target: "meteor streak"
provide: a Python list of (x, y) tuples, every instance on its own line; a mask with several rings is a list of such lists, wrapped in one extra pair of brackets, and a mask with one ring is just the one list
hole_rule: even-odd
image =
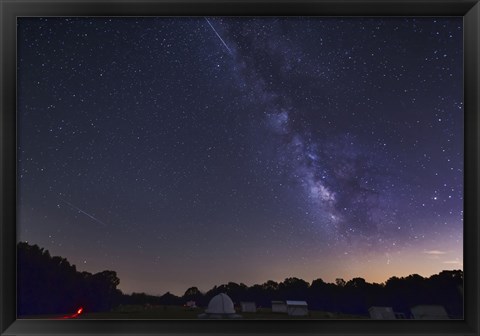
[(210, 26), (221, 41), (231, 55), (233, 55), (232, 50), (230, 49), (222, 38), (210, 22), (206, 17), (204, 17), (207, 22)]
[(91, 215), (74, 205), (69, 202), (66, 201), (62, 199), (61, 201), (65, 203), (71, 207), (71, 208), (75, 209), (80, 212), (87, 216), (93, 220), (105, 226), (107, 226), (106, 224), (98, 219)]

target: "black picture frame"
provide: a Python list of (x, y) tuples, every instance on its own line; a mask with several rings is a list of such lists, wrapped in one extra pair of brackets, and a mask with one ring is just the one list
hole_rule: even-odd
[[(140, 0), (93, 1), (89, 0), (0, 0), (1, 72), (0, 81), (1, 93), (0, 183), (1, 187), (0, 206), (1, 221), (0, 230), (0, 335), (71, 334), (99, 335), (108, 334), (135, 334), (164, 335), (187, 334), (238, 335), (242, 334), (259, 335), (271, 334), (292, 335), (310, 334), (329, 335), (479, 335), (479, 240), (478, 218), (479, 192), (479, 113), (480, 5), (477, 0), (423, 0), (419, 1), (361, 0), (273, 0), (269, 1), (233, 0)], [(202, 320), (194, 321), (170, 320), (16, 320), (16, 26), (16, 18), (27, 16), (217, 16), (252, 16), (446, 16), (463, 16), (464, 20), (465, 148), (464, 169), (464, 232), (465, 312), (463, 320), (424, 321), (321, 320), (281, 321), (250, 320), (236, 321), (227, 320), (217, 321)]]

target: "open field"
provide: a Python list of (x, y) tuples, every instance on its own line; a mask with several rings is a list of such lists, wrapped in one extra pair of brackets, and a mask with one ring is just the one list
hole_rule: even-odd
[[(132, 305), (127, 306), (122, 306), (109, 312), (100, 312), (90, 313), (86, 312), (77, 317), (77, 319), (198, 319), (198, 315), (204, 312), (204, 308), (189, 309), (182, 306), (157, 306), (147, 307)], [(309, 315), (304, 317), (299, 317), (289, 316), (285, 313), (272, 313), (270, 308), (259, 308), (256, 313), (243, 313), (237, 310), (237, 313), (241, 315), (243, 320), (259, 319), (270, 320), (275, 319), (277, 320), (286, 319), (368, 319), (369, 317), (319, 311), (309, 311)], [(62, 316), (44, 315), (39, 316), (30, 316), (24, 318), (35, 319), (43, 319), (58, 318)]]

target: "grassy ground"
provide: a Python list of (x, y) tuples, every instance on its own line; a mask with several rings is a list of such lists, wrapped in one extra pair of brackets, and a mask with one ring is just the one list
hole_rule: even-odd
[[(77, 319), (198, 319), (198, 315), (204, 312), (205, 308), (197, 308), (192, 310), (181, 306), (154, 306), (146, 308), (142, 306), (128, 305), (130, 306), (122, 306), (109, 312), (102, 312), (90, 313), (86, 312), (77, 317)], [(270, 308), (259, 308), (256, 313), (244, 313), (237, 311), (242, 317), (242, 319), (262, 319), (266, 320), (303, 319), (367, 319), (368, 317), (318, 311), (309, 311), (309, 316), (299, 317), (288, 316), (286, 313), (272, 313)], [(24, 318), (46, 319), (53, 318), (57, 318), (60, 316), (45, 315), (43, 316), (30, 316)]]
[[(77, 319), (96, 319), (101, 320), (108, 319), (119, 320), (123, 319), (130, 320), (147, 320), (151, 319), (158, 320), (194, 320), (198, 319), (198, 315), (203, 313), (206, 309), (202, 308), (190, 309), (180, 306), (154, 306), (148, 307), (132, 305), (121, 306), (108, 312), (104, 312), (92, 313), (86, 312), (78, 316)], [(244, 320), (296, 320), (309, 319), (313, 320), (338, 319), (365, 319), (370, 318), (367, 316), (360, 316), (344, 314), (324, 312), (320, 311), (309, 311), (308, 316), (289, 316), (285, 313), (272, 313), (271, 308), (258, 308), (256, 313), (243, 313), (237, 310), (237, 314), (240, 314)], [(38, 316), (27, 316), (19, 318), (34, 319), (58, 319), (64, 315), (40, 315)]]

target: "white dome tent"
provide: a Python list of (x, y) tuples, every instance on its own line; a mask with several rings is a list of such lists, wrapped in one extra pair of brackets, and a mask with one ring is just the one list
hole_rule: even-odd
[(212, 298), (209, 303), (207, 308), (204, 314), (197, 315), (200, 318), (210, 318), (214, 319), (229, 318), (240, 318), (241, 316), (236, 313), (234, 307), (233, 301), (231, 299), (228, 295), (224, 293), (220, 293)]

